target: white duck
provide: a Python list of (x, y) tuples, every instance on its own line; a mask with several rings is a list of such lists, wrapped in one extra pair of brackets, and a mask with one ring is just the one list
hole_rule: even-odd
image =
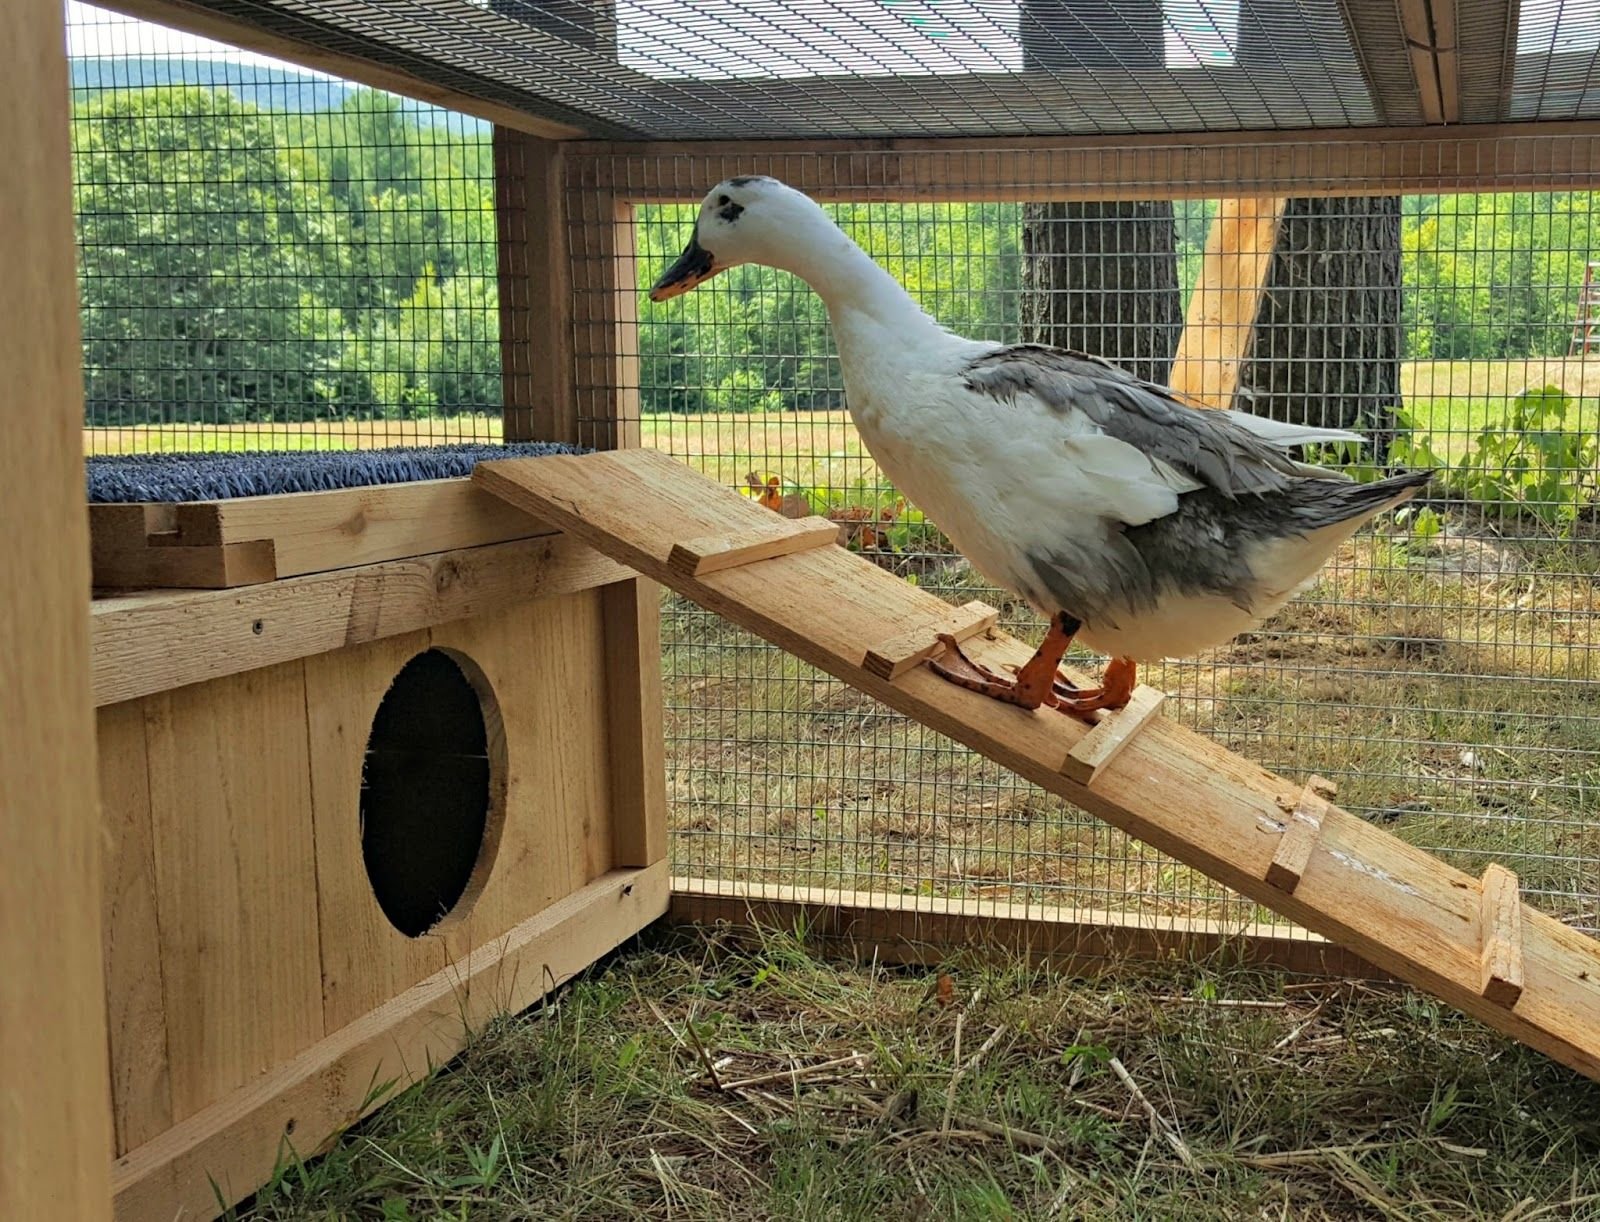
[[(826, 304), (842, 363), (848, 408), (869, 451), (893, 485), (928, 515), (987, 579), (1023, 597), (1052, 623), (1037, 653), (1012, 678), (968, 660), (951, 639), (935, 670), (958, 684), (1030, 709), (1044, 705), (1075, 713), (1122, 706), (1134, 688), (1137, 662), (1191, 654), (1226, 642), (1276, 612), (1366, 520), (1411, 498), (1430, 475), (1416, 472), (1364, 485), (1294, 460), (1284, 451), (1299, 444), (1362, 438), (1346, 431), (1295, 426), (1231, 411), (1202, 410), (1097, 358), (1041, 345), (1009, 345), (965, 339), (944, 329), (805, 195), (770, 177), (730, 177), (707, 194), (686, 250), (650, 290), (655, 302), (679, 295), (729, 267), (755, 262), (790, 272), (807, 282)], [(1100, 689), (1078, 691), (1058, 675), (1058, 664), (1074, 637), (1111, 657)]]

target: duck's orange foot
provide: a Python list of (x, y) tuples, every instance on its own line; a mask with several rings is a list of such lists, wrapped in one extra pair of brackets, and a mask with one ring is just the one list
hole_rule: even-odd
[(1028, 665), (1018, 668), (1014, 676), (1003, 675), (968, 657), (954, 637), (941, 633), (938, 638), (945, 648), (944, 654), (929, 661), (930, 668), (944, 679), (959, 686), (1026, 709), (1034, 709), (1044, 705), (1056, 708), (1061, 699), (1076, 695), (1076, 691), (1068, 680), (1058, 672), (1052, 675), (1046, 673), (1042, 682), (1038, 675), (1026, 675)]
[(1117, 657), (1108, 662), (1099, 688), (1081, 690), (1061, 698), (1053, 706), (1066, 712), (1083, 715), (1099, 710), (1115, 710), (1123, 708), (1129, 701), (1136, 684), (1136, 663), (1129, 658)]
[(951, 635), (939, 636), (946, 653), (929, 661), (932, 669), (943, 678), (969, 690), (1030, 710), (1045, 706), (1071, 714), (1085, 714), (1101, 709), (1116, 709), (1126, 704), (1134, 688), (1135, 664), (1127, 658), (1113, 659), (1107, 668), (1101, 688), (1079, 690), (1057, 669), (1079, 624), (1066, 615), (1057, 615), (1035, 655), (1011, 676), (1002, 675), (968, 657)]

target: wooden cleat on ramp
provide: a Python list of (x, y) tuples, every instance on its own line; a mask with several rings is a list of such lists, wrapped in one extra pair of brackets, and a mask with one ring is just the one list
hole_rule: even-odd
[(944, 647), (937, 637), (947, 635), (960, 643), (989, 630), (998, 623), (999, 611), (980, 601), (973, 600), (927, 623), (897, 634), (867, 651), (862, 664), (866, 671), (891, 682), (942, 652)]
[(1165, 698), (1165, 693), (1141, 683), (1134, 691), (1124, 708), (1105, 712), (1097, 724), (1073, 746), (1061, 768), (1063, 775), (1087, 787), (1092, 786), (1097, 776), (1139, 733), (1154, 718)]
[(1293, 810), (1286, 819), (1284, 831), (1265, 876), (1267, 882), (1287, 894), (1292, 894), (1298, 885), (1321, 836), (1323, 820), (1328, 808), (1328, 801), (1338, 790), (1334, 784), (1319, 776), (1312, 776), (1304, 788)]

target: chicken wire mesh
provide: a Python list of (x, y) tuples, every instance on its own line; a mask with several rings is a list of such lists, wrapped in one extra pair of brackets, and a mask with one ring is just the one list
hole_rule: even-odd
[[(1475, 874), (1492, 858), (1519, 872), (1528, 899), (1581, 929), (1600, 929), (1600, 703), (1594, 683), (1600, 542), (1600, 356), (1594, 330), (1600, 306), (1600, 194), (1543, 192), (1507, 173), (1490, 193), (1273, 200), (1163, 199), (1193, 193), (1193, 184), (1150, 179), (1147, 200), (898, 204), (884, 187), (829, 212), (948, 328), (1002, 343), (1034, 339), (1100, 352), (1141, 375), (1281, 418), (1363, 429), (1374, 441), (1364, 453), (1327, 447), (1317, 457), (1363, 479), (1395, 466), (1439, 469), (1429, 496), (1343, 547), (1312, 588), (1265, 626), (1218, 651), (1152, 668), (1147, 680), (1170, 693), (1166, 713), (1297, 782), (1317, 773), (1338, 783), (1340, 805)], [(674, 872), (712, 889), (737, 882), (868, 893), (1270, 923), (1272, 915), (863, 695), (678, 599), (667, 599), (665, 629)], [(955, 602), (978, 596), (1000, 608), (1008, 630), (1036, 641), (1044, 625), (1007, 593), (987, 586), (879, 473), (846, 414), (842, 378), (822, 302), (792, 276), (741, 266), (666, 304), (640, 303), (638, 330), (619, 337), (638, 386), (590, 385), (590, 400), (636, 412), (643, 441), (786, 514), (828, 514), (863, 556)], [(636, 284), (647, 287), (687, 241), (695, 204), (640, 205), (631, 219)], [(616, 184), (690, 184), (703, 160), (620, 156), (593, 177)], [(828, 182), (896, 182), (891, 154), (832, 156)], [(601, 220), (590, 192), (570, 194), (574, 256)], [(796, 153), (783, 168), (803, 182), (817, 164)], [(1238, 345), (1231, 387), (1221, 357)]]
[[(833, 213), (939, 319), (964, 334), (1001, 341), (1035, 337), (1100, 351), (1145, 375), (1209, 385), (1229, 321), (1254, 330), (1236, 372), (1241, 406), (1366, 427), (1377, 443), (1367, 455), (1324, 453), (1359, 476), (1385, 463), (1437, 465), (1445, 473), (1425, 504), (1343, 549), (1315, 587), (1266, 628), (1211, 655), (1154, 669), (1171, 714), (1297, 781), (1316, 771), (1339, 782), (1341, 804), (1473, 872), (1491, 857), (1517, 868), (1529, 899), (1580, 929), (1600, 929), (1600, 836), (1594, 825), (1600, 766), (1600, 703), (1595, 694), (1596, 450), (1600, 424), (1600, 254), (1593, 192), (1556, 192), (1525, 164), (1480, 167), (1491, 192), (1288, 200), (1281, 219), (1258, 225), (1260, 203), (1222, 202), (1246, 148), (1205, 179), (1163, 177), (1155, 156), (1129, 199), (1008, 203), (1003, 175), (984, 184), (994, 202), (898, 204), (884, 186)], [(90, 450), (313, 448), (497, 438), (500, 391), (492, 156), (485, 124), (72, 5), (75, 158)], [(689, 605), (670, 598), (663, 606), (674, 872), (681, 877), (1243, 921), (1268, 914), (938, 736)], [(983, 585), (879, 475), (844, 412), (841, 374), (819, 301), (790, 277), (745, 267), (615, 329), (623, 361), (584, 359), (594, 326), (575, 327), (582, 441), (610, 442), (619, 403), (641, 438), (787, 513), (827, 513), (873, 561), (952, 599), (987, 598), (1025, 638), (1041, 628), (1016, 601)], [(655, 202), (635, 209), (620, 242), (604, 195), (581, 185), (568, 198), (577, 319), (624, 317), (606, 295), (614, 273), (648, 284), (686, 240), (693, 207)], [(637, 197), (693, 199), (717, 177), (696, 157), (594, 153), (569, 158), (570, 182), (657, 183)], [(800, 184), (898, 182), (890, 153), (792, 154), (782, 172)], [(1200, 310), (1194, 288), (1254, 231), (1273, 235), (1262, 299), (1223, 285)], [(1129, 181), (1111, 158), (1075, 181)], [(1307, 143), (1296, 154), (1300, 172), (1333, 149)], [(1295, 179), (1305, 191), (1338, 185), (1314, 170)]]
[[(1460, 30), (1433, 29), (1428, 7), (1373, 0), (837, 0), (237, 0), (195, 0), (215, 17), (420, 79), (492, 107), (508, 107), (595, 137), (682, 139), (774, 137), (989, 135), (1290, 129), (1423, 123), (1418, 74), (1460, 80), (1461, 115), (1474, 122), (1600, 115), (1594, 9), (1578, 0), (1486, 0), (1464, 7)], [(1433, 69), (1432, 53), (1459, 59), (1459, 72)]]
[(84, 348), (87, 444), (91, 452), (318, 449), (494, 439), (500, 433), (501, 392), (492, 152), (486, 123), (80, 4), (69, 4), (73, 161)]

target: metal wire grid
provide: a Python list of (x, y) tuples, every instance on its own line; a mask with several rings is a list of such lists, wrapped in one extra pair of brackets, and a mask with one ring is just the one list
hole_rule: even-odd
[[(961, 0), (417, 0), (201, 0), (203, 7), (256, 28), (408, 74), (483, 101), (541, 116), (599, 138), (705, 138), (1060, 134), (1305, 128), (1422, 121), (1404, 35), (1393, 5), (1376, 0)], [(1594, 10), (1578, 0), (1488, 0), (1465, 10), (1459, 34), (1464, 115), (1470, 122), (1600, 115)]]
[[(473, 96), (566, 123), (597, 137), (695, 138), (1129, 132), (1349, 125), (1382, 122), (1335, 0), (1102, 0), (1070, 5), (1042, 0), (789, 0), (784, 3), (546, 0), (206, 0), (203, 7), (263, 30), (402, 71)], [(1388, 50), (1405, 58), (1398, 40)]]
[(501, 402), (493, 169), (486, 123), (279, 64), (80, 4), (68, 8), (72, 58), (74, 166), (87, 398), (86, 439), (90, 451), (300, 449), (491, 439), (499, 435)]
[[(1244, 383), (1261, 406), (1318, 416), (1355, 404), (1376, 412), (1364, 421), (1393, 461), (1452, 467), (1423, 507), (1344, 548), (1312, 589), (1263, 630), (1211, 655), (1155, 669), (1173, 715), (1293, 779), (1319, 773), (1340, 783), (1340, 804), (1473, 872), (1494, 858), (1518, 870), (1529, 899), (1582, 929), (1600, 929), (1600, 699), (1595, 688), (1600, 535), (1595, 462), (1600, 418), (1600, 353), (1569, 355), (1586, 264), (1600, 260), (1600, 194), (1527, 192), (1290, 203)], [(821, 674), (682, 602), (667, 601), (665, 627), (675, 874), (892, 895), (916, 894), (1235, 921), (1272, 920), (1271, 915)], [(953, 600), (981, 597), (1002, 608), (1008, 629), (1035, 638), (1042, 626), (1005, 594), (987, 587), (882, 482), (844, 414), (839, 368), (818, 300), (790, 276), (744, 267), (660, 307), (641, 303), (636, 386), (591, 386), (589, 403), (637, 394), (642, 439), (751, 494), (773, 475), (784, 512), (832, 512), (871, 558)], [(1086, 206), (868, 203), (834, 207), (834, 216), (948, 326), (972, 336), (1016, 341), (1045, 298), (1085, 306), (1069, 286), (1088, 278), (1123, 316), (1139, 317), (1150, 277), (1125, 265), (1154, 257), (1124, 213)], [(637, 280), (646, 285), (685, 242), (694, 208), (653, 204), (634, 213)], [(1216, 201), (1178, 201), (1168, 258), (1181, 312), (1200, 267)], [(863, 153), (829, 176), (893, 182), (892, 172)], [(573, 195), (573, 248), (582, 262), (592, 206)], [(681, 170), (664, 161), (650, 179), (679, 182)], [(1324, 454), (1367, 474), (1373, 459)], [(1073, 340), (1073, 318), (1056, 317), (1057, 339)], [(1389, 387), (1361, 367), (1388, 364)], [(1387, 224), (1398, 249), (1374, 249)], [(1099, 321), (1099, 336), (1134, 333)]]
[[(1506, 117), (1513, 119), (1565, 119), (1593, 116), (1600, 107), (1600, 9), (1586, 0), (1522, 0), (1517, 28), (1516, 56)], [(1472, 32), (1463, 28), (1463, 38)]]

